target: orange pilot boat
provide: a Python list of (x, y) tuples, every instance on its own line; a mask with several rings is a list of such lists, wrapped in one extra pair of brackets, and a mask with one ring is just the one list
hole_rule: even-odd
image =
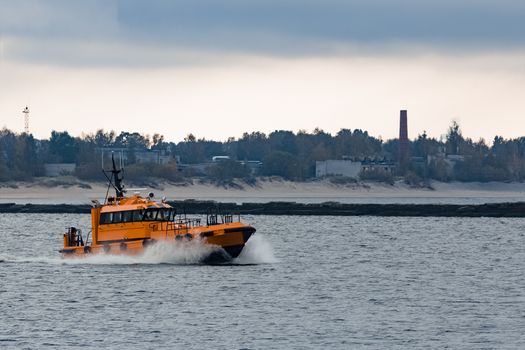
[[(122, 182), (122, 168), (117, 170), (113, 158), (113, 170), (104, 173), (109, 180), (108, 191), (111, 185), (116, 191), (116, 197), (106, 197), (104, 204), (94, 201), (91, 210), (91, 243), (88, 236), (85, 242), (81, 231), (75, 227), (69, 227), (64, 235), (64, 247), (60, 251), (65, 258), (86, 256), (100, 253), (137, 255), (143, 253), (147, 246), (161, 242), (169, 242), (199, 240), (204, 244), (216, 246), (209, 255), (203, 258), (203, 262), (216, 262), (227, 261), (239, 256), (249, 238), (257, 231), (251, 226), (240, 222), (240, 216), (236, 222), (233, 215), (207, 215), (206, 224), (201, 224), (200, 218), (190, 219), (176, 214), (176, 210), (163, 200), (161, 202), (153, 200), (153, 193), (146, 198), (139, 195), (125, 196), (125, 191)], [(105, 173), (111, 173), (110, 177)]]

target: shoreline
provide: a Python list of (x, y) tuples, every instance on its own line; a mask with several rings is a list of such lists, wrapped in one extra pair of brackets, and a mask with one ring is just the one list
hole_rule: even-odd
[[(475, 205), (396, 204), (344, 204), (336, 202), (330, 202), (318, 204), (310, 204), (290, 202), (248, 203), (237, 204), (233, 203), (223, 203), (208, 201), (184, 200), (186, 201), (173, 201), (167, 202), (174, 207), (179, 214), (197, 214), (201, 215), (211, 213), (227, 214), (231, 213), (243, 215), (282, 215), (305, 216), (377, 216), (390, 217), (394, 216), (425, 217), (525, 217), (525, 202), (507, 203), (498, 203)], [(89, 214), (91, 205), (58, 204), (26, 204), (2, 203), (0, 207), (0, 213), (30, 213), (51, 214), (68, 213)]]
[[(152, 192), (159, 198), (165, 197), (169, 200), (182, 200), (193, 199), (201, 201), (211, 200), (218, 202), (249, 203), (286, 202), (308, 203), (339, 202), (345, 204), (438, 204), (442, 205), (453, 204), (464, 205), (513, 202), (525, 202), (525, 183), (454, 183), (431, 182), (431, 188), (413, 188), (399, 181), (392, 185), (373, 182), (361, 182), (349, 184), (334, 184), (327, 180), (319, 180), (307, 182), (294, 182), (277, 179), (259, 179), (253, 186), (241, 182), (235, 187), (223, 187), (194, 180), (192, 184), (157, 183), (157, 188), (148, 188), (141, 191), (142, 196)], [(59, 179), (49, 178), (44, 181), (31, 183), (19, 182), (0, 185), (0, 203), (31, 204), (90, 204), (92, 199), (103, 200), (107, 191), (107, 184), (92, 182), (82, 182), (72, 178)], [(129, 194), (134, 194), (131, 189)]]

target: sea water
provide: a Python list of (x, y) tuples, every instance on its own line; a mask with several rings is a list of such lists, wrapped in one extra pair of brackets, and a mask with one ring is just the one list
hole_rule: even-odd
[(332, 217), (247, 216), (242, 219), (258, 228), (240, 258), (227, 265), (201, 265), (198, 260), (211, 249), (196, 242), (184, 246), (172, 244), (154, 246), (139, 257), (101, 255), (85, 259), (63, 260), (58, 252), (65, 227), (74, 224), (89, 232), (89, 216), (69, 214), (0, 214), (0, 349), (82, 348), (87, 349), (331, 349), (516, 349), (525, 348), (525, 219), (465, 218)]

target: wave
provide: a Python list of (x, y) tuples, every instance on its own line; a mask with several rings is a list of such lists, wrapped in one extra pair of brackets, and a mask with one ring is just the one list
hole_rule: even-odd
[(254, 235), (249, 239), (241, 253), (238, 258), (234, 259), (234, 263), (241, 264), (267, 264), (276, 263), (279, 261), (275, 258), (271, 244), (267, 241), (265, 237), (261, 235)]
[[(18, 263), (43, 263), (59, 265), (125, 265), (148, 264), (169, 264), (182, 265), (199, 264), (207, 257), (216, 252), (221, 252), (222, 248), (204, 243), (199, 240), (193, 240), (184, 242), (176, 241), (172, 242), (162, 241), (147, 247), (144, 253), (134, 256), (127, 255), (99, 254), (92, 255), (85, 257), (63, 259), (62, 257), (44, 257), (40, 256), (34, 257), (23, 257), (7, 255), (3, 256), (0, 255), (0, 263), (7, 263), (11, 262)], [(235, 264), (255, 264), (274, 263), (278, 261), (275, 258), (270, 244), (265, 240), (263, 236), (254, 235), (247, 243), (240, 256), (231, 262)]]

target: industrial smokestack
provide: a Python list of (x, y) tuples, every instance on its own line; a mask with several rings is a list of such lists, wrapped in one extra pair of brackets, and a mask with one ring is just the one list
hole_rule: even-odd
[(408, 163), (409, 153), (408, 128), (407, 123), (407, 110), (400, 110), (400, 119), (399, 142), (399, 161), (401, 165), (406, 165), (407, 161)]

